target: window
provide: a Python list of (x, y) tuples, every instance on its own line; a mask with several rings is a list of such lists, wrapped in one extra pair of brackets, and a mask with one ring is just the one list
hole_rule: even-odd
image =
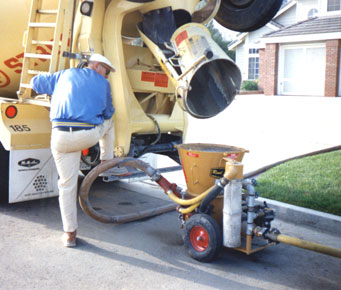
[(337, 11), (341, 10), (341, 0), (328, 0), (327, 9), (328, 12), (333, 11)]
[(248, 61), (249, 59), (248, 66), (248, 79), (250, 80), (254, 80), (258, 79), (259, 75), (259, 50), (255, 48), (250, 48), (249, 51), (249, 56)]
[(259, 50), (255, 48), (250, 48), (249, 50), (249, 54), (258, 54), (259, 52)]

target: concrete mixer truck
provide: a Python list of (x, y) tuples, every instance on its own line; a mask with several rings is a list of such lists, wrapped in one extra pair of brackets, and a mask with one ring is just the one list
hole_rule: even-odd
[[(186, 114), (199, 118), (209, 118), (220, 113), (233, 101), (242, 81), (240, 71), (234, 63), (212, 39), (205, 25), (214, 18), (223, 26), (238, 31), (252, 31), (264, 25), (276, 14), (281, 5), (282, 0), (126, 0), (32, 0), (28, 1), (12, 0), (3, 4), (1, 9), (0, 98), (1, 113), (0, 118), (0, 199), (11, 203), (58, 195), (57, 184), (58, 177), (50, 150), (51, 125), (49, 119), (50, 96), (34, 94), (29, 83), (33, 76), (42, 72), (53, 72), (69, 68), (86, 66), (88, 57), (93, 53), (100, 53), (106, 56), (116, 68), (116, 72), (109, 77), (113, 97), (115, 129), (115, 145), (113, 149), (116, 157), (129, 156), (137, 158), (147, 153), (163, 154), (179, 162), (178, 152), (173, 147), (184, 142), (187, 128)], [(81, 170), (87, 171), (96, 164), (99, 148), (89, 148), (82, 158)]]

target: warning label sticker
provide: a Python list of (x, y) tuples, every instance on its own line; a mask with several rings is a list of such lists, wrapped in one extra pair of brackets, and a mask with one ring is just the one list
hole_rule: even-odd
[(168, 76), (166, 74), (160, 73), (155, 73), (155, 78), (154, 85), (160, 87), (166, 87), (164, 88), (168, 87)]
[(233, 159), (237, 159), (239, 155), (238, 153), (231, 153), (227, 155), (227, 157)]
[(191, 152), (187, 152), (187, 154), (186, 152), (187, 156), (194, 157), (194, 158), (198, 158), (199, 156), (199, 154)]
[(188, 34), (186, 30), (185, 30), (179, 34), (175, 39), (177, 47), (178, 46), (179, 46), (182, 41), (188, 38)]
[(155, 80), (155, 73), (149, 72), (142, 72), (141, 75), (141, 80), (143, 81), (154, 82)]
[(141, 75), (141, 81), (152, 82), (154, 83), (154, 86), (158, 87), (162, 87), (167, 88), (168, 86), (168, 77), (166, 74), (162, 73), (146, 72), (142, 72)]

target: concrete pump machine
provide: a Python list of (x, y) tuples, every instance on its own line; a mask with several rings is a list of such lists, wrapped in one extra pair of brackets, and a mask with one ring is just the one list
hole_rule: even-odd
[[(299, 240), (283, 235), (276, 229), (271, 228), (271, 222), (274, 218), (274, 211), (265, 205), (255, 205), (255, 180), (244, 179), (241, 161), (246, 150), (234, 146), (207, 144), (185, 144), (188, 114), (196, 118), (210, 118), (222, 112), (232, 102), (240, 87), (242, 80), (239, 68), (212, 39), (206, 24), (213, 19), (225, 27), (236, 31), (245, 32), (260, 28), (273, 18), (280, 8), (283, 0), (70, 0), (37, 0), (27, 1), (13, 0), (6, 3), (0, 12), (2, 24), (13, 23), (1, 32), (2, 44), (0, 59), (0, 104), (1, 108), (0, 125), (0, 200), (11, 203), (58, 196), (57, 180), (58, 176), (50, 149), (51, 124), (49, 120), (50, 95), (37, 95), (32, 91), (30, 81), (34, 75), (44, 72), (53, 72), (74, 67), (85, 67), (91, 54), (100, 53), (107, 57), (117, 70), (108, 77), (113, 96), (115, 132), (114, 159), (99, 165), (99, 147), (86, 148), (82, 153), (80, 169), (86, 175), (80, 187), (80, 204), (85, 213), (102, 222), (123, 223), (175, 209), (174, 205), (121, 216), (102, 215), (93, 208), (89, 200), (90, 187), (99, 174), (114, 166), (125, 167), (129, 174), (113, 178), (106, 181), (142, 176), (148, 176), (162, 187), (171, 200), (175, 202), (184, 231), (184, 241), (190, 255), (199, 261), (210, 261), (215, 257), (221, 245), (243, 251), (248, 254), (278, 242), (283, 242), (340, 257), (340, 250)], [(165, 154), (180, 165), (160, 170), (140, 159), (148, 153)], [(184, 190), (164, 178), (161, 173), (183, 167), (188, 188)], [(252, 249), (252, 240), (257, 237), (266, 241), (263, 246)]]

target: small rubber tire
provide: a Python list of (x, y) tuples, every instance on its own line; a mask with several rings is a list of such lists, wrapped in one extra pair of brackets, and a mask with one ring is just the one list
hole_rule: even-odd
[(217, 223), (211, 216), (204, 214), (195, 214), (186, 222), (184, 230), (184, 244), (186, 248), (189, 255), (196, 260), (203, 262), (209, 262), (215, 259), (221, 247), (222, 243), (222, 237), (220, 229)]
[(8, 203), (9, 182), (9, 151), (7, 151), (3, 146), (1, 142), (0, 145), (0, 173), (1, 171), (0, 178), (0, 203)]
[(280, 8), (283, 0), (255, 0), (243, 1), (246, 3), (240, 5), (236, 4), (236, 0), (222, 0), (221, 5), (217, 14), (215, 18), (216, 21), (226, 28), (236, 31), (243, 32), (247, 32), (256, 30), (260, 28), (270, 21), (276, 14)]

